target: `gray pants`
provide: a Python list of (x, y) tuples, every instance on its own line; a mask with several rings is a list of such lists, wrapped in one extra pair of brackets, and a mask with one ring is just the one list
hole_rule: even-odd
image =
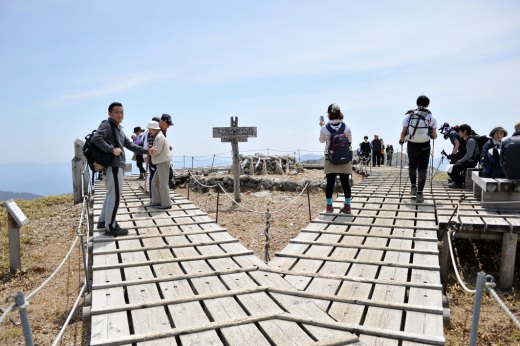
[(100, 222), (105, 222), (105, 228), (109, 230), (109, 226), (115, 227), (116, 223), (116, 216), (120, 201), (123, 185), (124, 169), (116, 167), (108, 167), (106, 170), (106, 194), (104, 202), (99, 219)]
[(169, 162), (164, 162), (156, 165), (157, 168), (151, 183), (151, 204), (159, 204), (159, 202), (161, 206), (171, 206), (171, 201), (169, 187), (169, 169), (170, 165)]

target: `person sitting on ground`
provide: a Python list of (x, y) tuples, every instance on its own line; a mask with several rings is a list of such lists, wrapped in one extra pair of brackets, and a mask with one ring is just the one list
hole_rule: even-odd
[(430, 111), (427, 108), (430, 102), (429, 98), (423, 94), (417, 98), (416, 104), (418, 108), (408, 111), (405, 116), (402, 123), (402, 129), (399, 142), (401, 146), (407, 140), (407, 151), (409, 163), (409, 175), (411, 186), (410, 194), (415, 197), (417, 203), (424, 202), (423, 191), (426, 181), (430, 152), (431, 152), (430, 139), (437, 139), (437, 122)]
[(500, 155), (500, 159), (505, 177), (508, 179), (520, 179), (520, 122), (515, 124), (515, 131), (511, 137), (503, 141)]
[(152, 163), (156, 166), (156, 171), (151, 183), (151, 188), (152, 192), (149, 206), (156, 207), (160, 209), (171, 209), (171, 200), (169, 190), (169, 168), (172, 157), (169, 145), (159, 125), (156, 121), (150, 121), (147, 126), (148, 130), (154, 137), (154, 149), (150, 154)]
[(500, 154), (502, 143), (502, 139), (507, 135), (507, 131), (502, 127), (496, 127), (491, 131), (489, 136), (492, 137), (484, 145), (482, 149), (481, 157), (480, 161), (482, 169), (481, 174), (482, 177), (495, 178), (505, 178), (500, 161)]
[(350, 205), (351, 201), (351, 188), (349, 182), (349, 175), (352, 174), (352, 162), (337, 164), (332, 163), (328, 158), (330, 157), (330, 144), (332, 132), (333, 133), (342, 131), (349, 143), (352, 143), (352, 136), (350, 128), (343, 122), (344, 116), (341, 111), (339, 106), (335, 104), (330, 104), (327, 111), (329, 121), (327, 124), (321, 127), (319, 141), (322, 143), (326, 143), (325, 148), (325, 158), (324, 169), (326, 176), (326, 212), (330, 213), (334, 212), (332, 197), (337, 175), (339, 175), (341, 184), (343, 188), (345, 198), (343, 208), (340, 209), (340, 213), (351, 214), (351, 209)]
[(465, 140), (466, 144), (466, 152), (464, 156), (460, 159), (456, 161), (452, 168), (452, 170), (448, 174), (453, 182), (448, 185), (451, 188), (461, 188), (464, 186), (465, 178), (465, 173), (466, 169), (470, 168), (474, 168), (477, 164), (479, 160), (479, 151), (478, 144), (475, 138), (471, 135), (472, 131), (471, 126), (466, 124), (462, 124), (459, 128), (459, 134), (461, 138)]

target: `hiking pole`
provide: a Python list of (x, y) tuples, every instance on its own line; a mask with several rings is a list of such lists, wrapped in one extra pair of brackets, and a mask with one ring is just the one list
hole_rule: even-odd
[(402, 178), (403, 160), (403, 150), (404, 142), (402, 142), (401, 144), (400, 142), (401, 148), (400, 163), (399, 180), (399, 185), (400, 195), (402, 199), (402, 187), (401, 182)]
[(430, 192), (433, 196), (433, 169), (434, 161), (435, 143), (435, 139), (432, 139), (432, 150), (431, 157), (430, 176)]

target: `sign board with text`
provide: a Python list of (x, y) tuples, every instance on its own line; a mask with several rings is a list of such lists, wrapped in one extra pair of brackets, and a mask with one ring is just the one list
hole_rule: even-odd
[(4, 205), (8, 212), (14, 220), (15, 220), (19, 227), (21, 227), (26, 224), (29, 220), (23, 212), (15, 202), (15, 201), (11, 199), (9, 200), (4, 202)]

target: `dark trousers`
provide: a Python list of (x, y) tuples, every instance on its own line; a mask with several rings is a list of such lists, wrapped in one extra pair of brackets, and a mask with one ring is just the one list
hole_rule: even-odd
[(149, 166), (149, 183), (150, 189), (149, 188), (150, 198), (151, 200), (152, 196), (152, 190), (151, 188), (152, 180), (156, 172), (157, 168), (157, 166), (151, 163), (151, 161), (150, 159)]
[(136, 165), (138, 168), (141, 175), (144, 175), (146, 171), (143, 164), (144, 164), (144, 160), (143, 155), (136, 155)]
[(392, 163), (393, 153), (387, 153), (387, 164), (388, 166), (392, 166)]
[(336, 176), (339, 175), (341, 184), (342, 185), (344, 194), (346, 198), (350, 198), (351, 196), (351, 189), (349, 181), (349, 174), (343, 174), (331, 173), (326, 175), (327, 182), (326, 187), (326, 198), (332, 198), (333, 192), (335, 186)]
[(382, 158), (381, 152), (379, 151), (373, 151), (372, 156), (372, 165), (375, 166), (380, 166)]
[(465, 179), (465, 172), (467, 168), (474, 168), (478, 162), (474, 161), (466, 161), (466, 162), (454, 164), (453, 169), (452, 167), (452, 172), (448, 173), (453, 182), (460, 186), (464, 185)]
[[(409, 173), (410, 181), (412, 186), (417, 186), (417, 191), (422, 192), (424, 188), (426, 180), (428, 166), (430, 154), (430, 141), (423, 143), (418, 143), (408, 142), (407, 149), (408, 156), (409, 160)], [(416, 180), (418, 175), (418, 181)]]

